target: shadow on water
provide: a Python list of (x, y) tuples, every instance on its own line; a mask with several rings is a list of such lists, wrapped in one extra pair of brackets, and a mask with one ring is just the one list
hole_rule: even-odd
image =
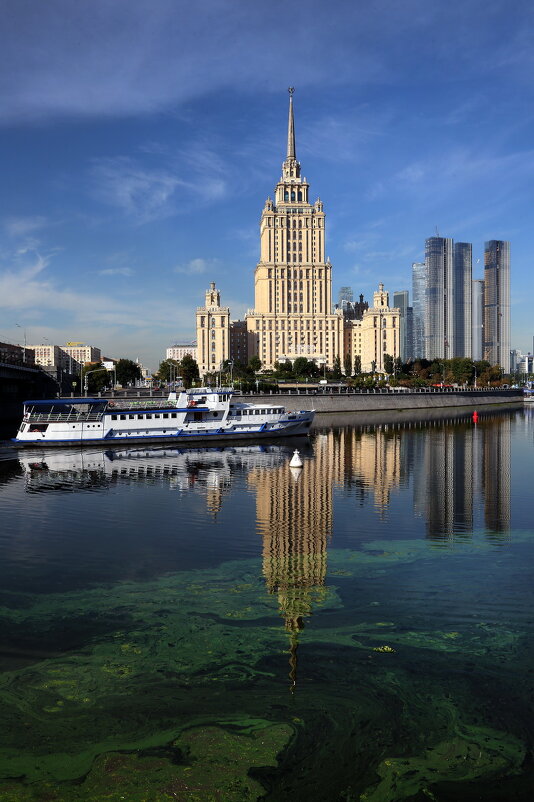
[(0, 685), (4, 723), (0, 744), (0, 798), (12, 800), (237, 800), (456, 800), (528, 800), (533, 786), (532, 749), (532, 536), (527, 491), (533, 454), (533, 420), (527, 411), (486, 411), (474, 422), (472, 417), (318, 426), (309, 443), (298, 444), (305, 462), (301, 471), (288, 467), (294, 443), (221, 449), (50, 450), (20, 453), (16, 465), (3, 466), (0, 501), (6, 526), (0, 537), (3, 618)]

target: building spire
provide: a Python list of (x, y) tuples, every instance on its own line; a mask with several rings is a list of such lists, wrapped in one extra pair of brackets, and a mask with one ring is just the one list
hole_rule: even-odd
[(289, 87), (288, 90), (290, 98), (289, 103), (288, 133), (287, 150), (287, 154), (286, 159), (296, 159), (295, 137), (293, 107), (293, 101), (294, 87)]

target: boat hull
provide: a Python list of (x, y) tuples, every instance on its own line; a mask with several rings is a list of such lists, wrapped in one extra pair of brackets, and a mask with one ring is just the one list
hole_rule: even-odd
[(274, 440), (287, 437), (308, 435), (312, 419), (305, 419), (276, 430), (236, 431), (232, 430), (196, 433), (150, 434), (140, 436), (128, 434), (114, 433), (113, 437), (79, 438), (57, 438), (13, 439), (13, 444), (18, 448), (31, 447), (46, 447), (79, 445), (84, 446), (96, 446), (131, 443), (149, 443), (202, 444), (207, 445), (241, 441)]

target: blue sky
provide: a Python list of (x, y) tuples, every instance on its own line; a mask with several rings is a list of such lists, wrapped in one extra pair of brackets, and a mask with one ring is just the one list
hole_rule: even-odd
[(216, 282), (235, 319), (253, 306), (254, 270), (259, 254), (258, 222), (265, 198), (273, 193), (285, 154), (288, 86), (295, 86), (297, 156), (311, 185), (311, 198), (322, 197), (327, 215), (327, 252), (333, 264), (334, 301), (340, 286), (349, 284), (370, 299), (379, 280), (391, 291), (411, 288), (411, 262), (423, 259), (425, 238), (435, 233), (474, 243), (474, 277), (482, 277), (484, 240), (509, 239), (512, 244), (512, 345), (532, 351), (534, 131), (534, 6), (531, 2), (491, 0), (318, 1), (183, 0), (46, 0), (4, 0), (0, 35), (1, 153), (0, 260), (0, 339), (27, 343), (81, 341), (100, 346), (107, 356), (139, 358), (154, 371), (170, 343), (194, 339), (194, 314), (210, 281)]

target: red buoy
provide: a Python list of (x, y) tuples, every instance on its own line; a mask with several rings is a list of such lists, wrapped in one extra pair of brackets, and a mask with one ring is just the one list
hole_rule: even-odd
[(473, 422), (476, 423), (478, 422), (478, 412), (476, 411), (474, 411), (472, 418)]

